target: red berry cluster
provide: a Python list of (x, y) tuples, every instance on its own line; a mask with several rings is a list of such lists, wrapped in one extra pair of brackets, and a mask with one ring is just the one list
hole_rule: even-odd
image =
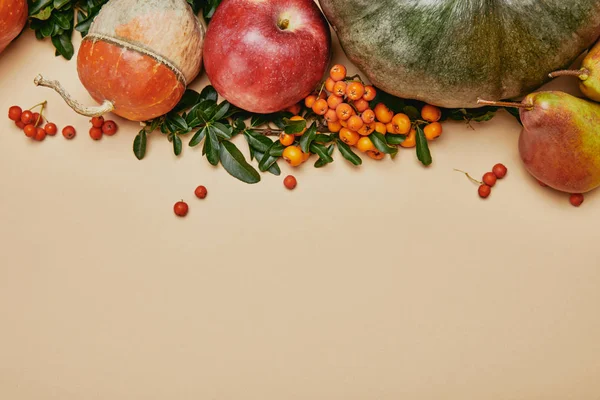
[(44, 116), (37, 112), (32, 112), (33, 109), (39, 106), (42, 106), (42, 112), (45, 105), (45, 102), (44, 102), (28, 110), (23, 111), (21, 107), (15, 105), (10, 107), (8, 111), (8, 118), (13, 121), (14, 121), (16, 126), (23, 130), (26, 136), (35, 140), (40, 141), (44, 140), (47, 135), (54, 136), (57, 132), (57, 126), (53, 123), (46, 123), (44, 127), (42, 128), (44, 121)]
[[(187, 203), (182, 200), (175, 203), (174, 208), (174, 214), (180, 217), (185, 217), (189, 211), (189, 207)], [(206, 187), (201, 185), (196, 188), (194, 192), (196, 197), (200, 199), (205, 199), (208, 193)]]
[(492, 168), (492, 172), (488, 172), (483, 175), (482, 180), (483, 181), (479, 187), (478, 192), (480, 197), (486, 199), (491, 193), (491, 188), (495, 186), (497, 179), (501, 179), (505, 177), (507, 173), (507, 168), (503, 164), (499, 163)]
[(90, 137), (95, 140), (100, 140), (103, 135), (113, 136), (117, 131), (118, 127), (115, 121), (109, 120), (105, 121), (103, 117), (99, 116), (100, 117), (93, 117), (90, 121), (92, 125), (89, 131)]

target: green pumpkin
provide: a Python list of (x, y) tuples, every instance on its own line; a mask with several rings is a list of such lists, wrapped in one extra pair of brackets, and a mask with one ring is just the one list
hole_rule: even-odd
[(550, 72), (569, 66), (581, 53), (593, 44), (600, 34), (600, 0), (320, 0), (321, 7), (333, 27), (348, 58), (367, 75), (373, 84), (385, 91), (400, 97), (422, 100), (435, 105), (452, 108), (477, 107), (477, 97), (496, 100), (511, 98), (526, 94), (545, 83)]

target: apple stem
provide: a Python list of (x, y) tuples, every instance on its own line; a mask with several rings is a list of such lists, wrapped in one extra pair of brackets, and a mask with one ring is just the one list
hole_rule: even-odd
[(478, 104), (485, 105), (503, 107), (521, 108), (527, 110), (531, 110), (535, 107), (531, 104), (527, 104), (516, 102), (495, 101), (491, 101), (485, 100), (478, 98), (477, 101)]
[(563, 70), (555, 71), (549, 74), (549, 78), (554, 78), (562, 76), (573, 76), (578, 77), (583, 80), (585, 80), (588, 78), (590, 73), (588, 69), (583, 68), (579, 70)]
[(278, 27), (282, 30), (286, 30), (289, 26), (289, 19), (285, 18), (278, 22)]

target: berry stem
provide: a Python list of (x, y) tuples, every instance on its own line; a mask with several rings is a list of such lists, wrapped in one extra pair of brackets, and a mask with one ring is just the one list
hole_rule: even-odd
[(454, 171), (455, 171), (465, 174), (469, 180), (470, 180), (474, 183), (478, 184), (479, 185), (483, 185), (483, 182), (477, 180), (473, 178), (466, 172), (458, 169), (454, 169)]
[[(31, 111), (36, 108), (40, 106), (42, 106), (42, 111), (44, 107), (47, 103), (47, 101), (43, 101), (43, 102), (37, 104), (28, 109), (30, 111)], [(41, 112), (40, 113), (41, 115)]]
[(37, 119), (35, 125), (36, 126), (38, 126), (40, 119), (43, 118), (43, 112), (45, 107), (47, 103), (46, 101), (43, 102), (39, 104), (41, 104), (41, 108)]
[(322, 92), (325, 86), (325, 82), (324, 81), (321, 85), (320, 89), (317, 96), (317, 100), (319, 99)]
[(35, 86), (42, 86), (50, 88), (56, 91), (75, 112), (84, 116), (93, 117), (101, 116), (114, 110), (114, 105), (110, 100), (106, 100), (99, 106), (87, 107), (72, 99), (63, 87), (58, 81), (45, 80), (42, 75), (38, 75), (34, 80)]
[(583, 68), (579, 70), (563, 70), (555, 71), (549, 74), (549, 78), (554, 78), (562, 76), (573, 76), (578, 77), (583, 80), (589, 79), (588, 78), (590, 73), (588, 69)]

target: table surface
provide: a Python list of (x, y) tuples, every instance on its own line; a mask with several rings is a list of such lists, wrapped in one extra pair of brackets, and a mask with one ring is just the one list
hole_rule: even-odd
[[(489, 123), (444, 123), (444, 135), (431, 146), (434, 162), (430, 168), (421, 167), (413, 150), (402, 150), (396, 160), (364, 160), (363, 167), (353, 168), (338, 155), (334, 164), (320, 170), (308, 165), (293, 170), (282, 163), (282, 177), (263, 175), (261, 184), (246, 185), (230, 177), (222, 167), (212, 168), (197, 148), (185, 148), (180, 158), (175, 157), (167, 140), (159, 134), (149, 137), (147, 158), (139, 162), (131, 151), (138, 124), (118, 119), (120, 133), (95, 143), (88, 137), (89, 120), (72, 112), (54, 92), (32, 85), (37, 73), (60, 80), (75, 97), (90, 104), (92, 100), (76, 78), (76, 62), (54, 57), (50, 42), (38, 42), (28, 30), (0, 56), (0, 111), (14, 104), (28, 106), (48, 99), (47, 115), (61, 127), (72, 123), (80, 133), (70, 142), (59, 136), (38, 143), (27, 139), (5, 116), (0, 133), (0, 397), (13, 400), (148, 399), (340, 400), (455, 399), (597, 399), (600, 394), (600, 264), (598, 254), (599, 195), (590, 193), (579, 210), (569, 205), (568, 196), (540, 187), (521, 166), (516, 148), (520, 126), (504, 111)], [(477, 187), (452, 169), (459, 168), (480, 176), (500, 161), (510, 170), (486, 202), (477, 197)], [(190, 214), (184, 219), (173, 216), (172, 205), (181, 198), (190, 203)], [(283, 188), (282, 179), (292, 172), (300, 182), (293, 193)], [(194, 199), (193, 189), (202, 183), (210, 191), (206, 201)], [(574, 83), (562, 78), (550, 85), (576, 92)], [(336, 41), (333, 61), (347, 62)], [(207, 82), (205, 75), (190, 86), (200, 90)]]

